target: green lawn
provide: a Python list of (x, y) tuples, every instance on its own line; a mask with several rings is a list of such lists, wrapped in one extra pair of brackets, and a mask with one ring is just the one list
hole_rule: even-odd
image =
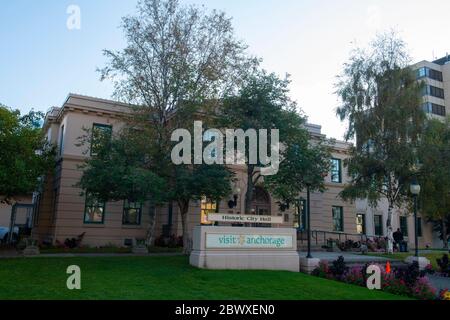
[[(300, 273), (269, 271), (224, 271), (202, 270), (191, 267), (188, 263), (188, 258), (184, 256), (155, 256), (153, 257), (87, 257), (65, 258), (58, 257), (46, 258), (42, 257), (30, 258), (0, 259), (0, 299), (188, 299), (311, 299), (404, 299), (406, 298), (381, 292), (371, 291), (365, 288), (319, 278)], [(67, 290), (66, 285), (66, 268), (70, 265), (78, 265), (81, 269), (81, 290)]]
[[(433, 269), (438, 270), (438, 268), (436, 260), (438, 258), (442, 258), (443, 254), (447, 253), (448, 255), (448, 252), (444, 251), (435, 251), (437, 252), (427, 253), (420, 253), (419, 251), (419, 255), (427, 258), (431, 263), (433, 267)], [(415, 255), (413, 251), (408, 253), (396, 253), (392, 254), (382, 253), (368, 253), (368, 255), (379, 256), (404, 261), (407, 257)]]

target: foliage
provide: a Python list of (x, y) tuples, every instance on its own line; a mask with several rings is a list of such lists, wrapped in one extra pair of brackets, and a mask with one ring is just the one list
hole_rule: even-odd
[(367, 198), (371, 206), (375, 207), (381, 198), (386, 198), (388, 202), (388, 215), (387, 224), (389, 253), (393, 252), (392, 225), (392, 209), (409, 202), (408, 187), (413, 177), (417, 172), (419, 138), (422, 131), (425, 115), (420, 106), (423, 83), (416, 81), (415, 73), (409, 68), (410, 62), (404, 42), (394, 32), (379, 35), (372, 43), (369, 50), (358, 49), (353, 52), (349, 62), (344, 65), (344, 70), (336, 86), (342, 104), (336, 111), (341, 120), (348, 120), (349, 124), (346, 134), (347, 139), (356, 138), (356, 145), (351, 151), (351, 157), (345, 162), (351, 181), (339, 195), (345, 200), (354, 200), (360, 198)]
[(167, 238), (162, 235), (155, 239), (155, 246), (159, 247), (176, 248), (183, 247), (183, 241), (182, 236), (178, 236), (172, 235), (169, 237)]
[(344, 275), (348, 270), (349, 269), (346, 264), (343, 256), (339, 256), (337, 260), (333, 261), (332, 264), (329, 268), (331, 274), (337, 279), (341, 279), (345, 276)]
[(37, 190), (41, 182), (41, 177), (54, 167), (54, 157), (55, 153), (54, 149), (46, 140), (43, 135), (41, 127), (43, 116), (41, 112), (30, 111), (28, 114), (21, 116), (18, 110), (14, 111), (0, 104), (0, 202), (5, 202), (9, 203), (13, 201), (15, 197), (29, 194)]
[[(208, 167), (184, 165), (177, 166), (172, 163), (170, 156), (174, 144), (171, 140), (171, 132), (178, 128), (191, 128), (195, 119), (217, 107), (217, 103), (224, 94), (234, 90), (246, 75), (249, 70), (259, 63), (246, 55), (246, 46), (236, 39), (230, 19), (222, 12), (214, 11), (208, 12), (202, 8), (192, 5), (180, 5), (178, 0), (139, 0), (136, 15), (123, 17), (122, 26), (127, 44), (123, 50), (117, 51), (105, 50), (104, 53), (108, 60), (107, 66), (100, 70), (102, 80), (111, 79), (115, 86), (114, 96), (119, 100), (134, 104), (132, 116), (128, 120), (127, 127), (140, 129), (137, 135), (147, 142), (145, 154), (150, 167), (145, 168), (162, 178), (166, 186), (165, 201), (173, 201), (178, 204), (182, 220), (185, 250), (189, 251), (190, 238), (187, 213), (190, 201), (206, 195), (218, 200), (229, 191), (230, 174), (224, 167), (212, 166)], [(138, 180), (146, 180), (141, 173)]]
[(64, 247), (66, 248), (73, 249), (81, 247), (85, 232), (84, 232), (75, 238), (66, 238), (64, 242)]
[[(311, 137), (305, 127), (306, 119), (298, 109), (296, 103), (289, 98), (289, 78), (282, 79), (272, 73), (268, 73), (262, 69), (252, 73), (246, 80), (240, 88), (238, 94), (232, 94), (224, 98), (218, 114), (217, 123), (221, 128), (241, 128), (244, 132), (250, 129), (261, 130), (268, 130), (268, 145), (271, 140), (270, 129), (279, 129), (279, 149), (281, 162), (277, 174), (264, 176), (260, 173), (260, 168), (266, 166), (258, 160), (256, 164), (246, 163), (247, 175), (247, 186), (245, 202), (245, 212), (249, 214), (255, 185), (262, 184), (276, 197), (286, 203), (297, 201), (300, 193), (308, 184), (311, 190), (324, 191), (323, 174), (329, 170), (329, 147), (318, 137), (314, 143), (310, 141)], [(245, 158), (250, 158), (248, 143), (245, 152)], [(258, 142), (256, 150), (258, 155), (260, 146)], [(266, 150), (271, 150), (269, 145)]]
[(350, 251), (353, 249), (357, 249), (361, 247), (361, 242), (359, 241), (355, 241), (350, 239), (346, 239), (348, 240), (338, 242), (337, 244), (338, 248), (342, 251)]
[[(419, 271), (417, 263), (405, 268), (395, 268), (388, 273), (383, 265), (377, 265), (381, 271), (381, 290), (394, 294), (413, 297), (418, 299), (433, 300), (437, 298), (436, 290), (430, 284), (426, 276), (422, 275)], [(346, 267), (343, 257), (339, 257), (337, 260), (333, 261), (333, 265), (329, 267), (326, 263), (321, 263), (311, 274), (315, 276), (342, 281), (347, 283), (366, 287), (367, 275), (366, 271), (369, 263), (362, 267), (358, 266)]]
[(137, 134), (133, 134), (125, 130), (117, 135), (113, 135), (107, 134), (95, 137), (87, 129), (87, 134), (80, 138), (80, 144), (84, 144), (93, 145), (93, 139), (96, 139), (96, 153), (92, 156), (86, 159), (84, 164), (79, 167), (83, 170), (83, 175), (77, 184), (83, 191), (105, 202), (109, 200), (115, 201), (126, 200), (130, 202), (143, 202), (150, 200), (154, 203), (161, 203), (164, 198), (166, 186), (165, 180), (156, 174), (154, 168), (148, 160), (146, 156), (146, 149), (142, 145), (143, 137)]
[(436, 119), (431, 119), (427, 121), (421, 141), (419, 152), (421, 164), (421, 174), (419, 180), (420, 185), (422, 186), (420, 194), (421, 212), (425, 217), (434, 222), (435, 228), (440, 234), (440, 236), (443, 241), (443, 247), (448, 249), (448, 240), (450, 233), (450, 134), (450, 120), (443, 122)]

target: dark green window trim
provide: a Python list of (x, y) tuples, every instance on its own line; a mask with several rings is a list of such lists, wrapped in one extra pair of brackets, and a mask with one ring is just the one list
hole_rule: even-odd
[(338, 183), (342, 183), (342, 170), (341, 159), (333, 158), (331, 160), (332, 163), (331, 168), (331, 182)]
[(96, 147), (95, 142), (96, 144), (94, 134), (96, 129), (100, 129), (103, 130), (107, 129), (111, 135), (112, 131), (112, 125), (108, 125), (104, 124), (94, 123), (92, 129), (91, 138), (91, 142), (90, 155), (96, 155), (96, 153), (93, 149)]
[[(85, 207), (84, 214), (83, 218), (84, 224), (96, 224), (101, 225), (99, 224), (104, 224), (105, 214), (105, 202), (96, 201), (97, 203), (97, 205), (90, 204), (90, 201), (94, 201), (96, 199), (89, 199), (91, 196), (87, 193), (86, 192), (85, 201)], [(86, 221), (87, 209), (91, 207), (94, 208), (101, 208), (102, 210), (102, 221)]]
[[(131, 203), (127, 201), (129, 200), (124, 200), (123, 205), (122, 225), (141, 225), (141, 220), (143, 204), (140, 202), (133, 202)], [(127, 217), (129, 209), (132, 209), (137, 210), (138, 214), (137, 215), (137, 222), (131, 222), (127, 221)]]
[[(344, 230), (344, 220), (343, 207), (339, 206), (333, 206), (332, 209), (332, 215), (333, 227), (333, 231), (338, 232), (343, 232)], [(338, 216), (335, 215), (337, 214)]]

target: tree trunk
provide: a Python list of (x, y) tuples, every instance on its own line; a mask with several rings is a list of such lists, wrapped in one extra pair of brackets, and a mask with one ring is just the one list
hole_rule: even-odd
[(253, 177), (254, 166), (252, 165), (248, 165), (247, 168), (247, 188), (245, 198), (245, 214), (251, 214), (252, 205), (254, 188)]
[(393, 247), (394, 241), (393, 237), (392, 220), (392, 211), (393, 207), (390, 203), (389, 205), (388, 212), (388, 217), (386, 222), (387, 232), (387, 252), (388, 254), (392, 254), (393, 252)]
[(183, 253), (188, 255), (191, 251), (191, 239), (188, 224), (188, 218), (189, 200), (179, 200), (178, 204), (180, 211), (182, 221), (183, 239)]
[(154, 238), (154, 232), (156, 224), (156, 209), (153, 205), (152, 207), (151, 205), (149, 214), (150, 218), (149, 225), (147, 231), (147, 237), (146, 242), (147, 246), (151, 246), (153, 244)]
[(447, 228), (446, 219), (445, 216), (442, 220), (442, 238), (444, 246), (444, 249), (448, 249), (448, 239)]

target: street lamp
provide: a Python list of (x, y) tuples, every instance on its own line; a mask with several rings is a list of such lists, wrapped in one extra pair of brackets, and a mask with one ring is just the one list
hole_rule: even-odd
[(419, 184), (418, 183), (416, 178), (415, 177), (410, 186), (410, 191), (413, 196), (414, 200), (414, 215), (415, 235), (415, 255), (418, 259), (419, 256), (418, 251), (418, 232), (417, 213), (417, 198), (421, 190), (421, 188)]

